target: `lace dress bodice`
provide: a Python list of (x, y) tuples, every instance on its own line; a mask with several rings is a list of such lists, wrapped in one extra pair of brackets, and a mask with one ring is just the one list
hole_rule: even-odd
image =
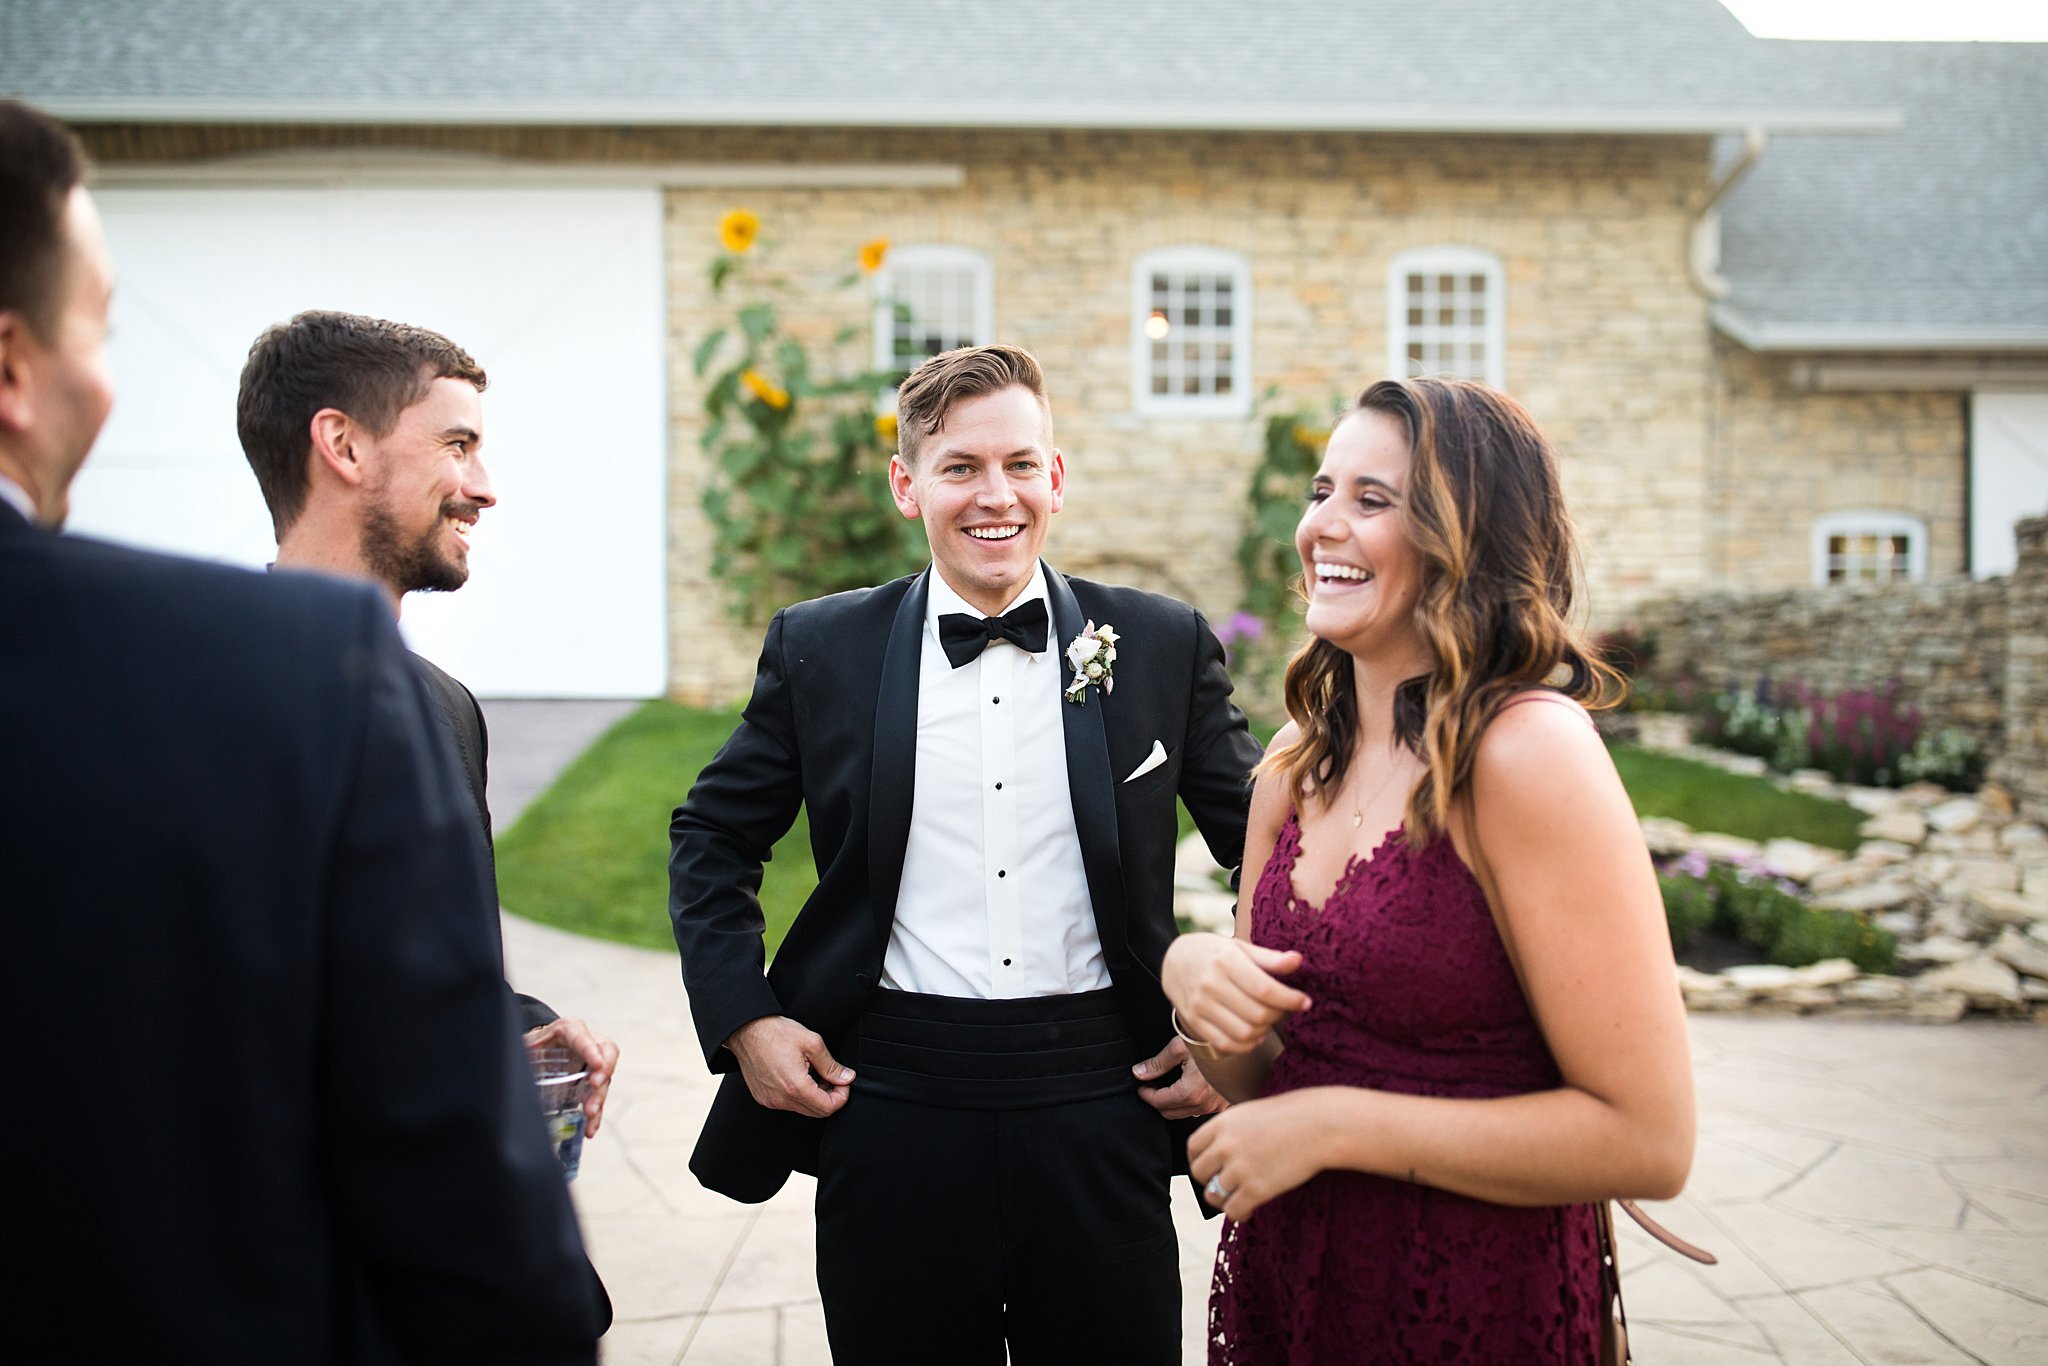
[[(1270, 1202), (1245, 1224), (1225, 1222), (1212, 1289), (1209, 1356), (1214, 1366), (1386, 1362), (1592, 1363), (1598, 1360), (1598, 1268), (1591, 1206), (1512, 1208), (1375, 1175), (1331, 1171)], [(1291, 812), (1253, 894), (1252, 938), (1265, 947), (1302, 952), (1302, 967), (1288, 979), (1315, 1003), (1286, 1024), (1286, 1043), (1262, 1094), (1333, 1084), (1453, 1098), (1488, 1098), (1549, 1089), (1559, 1084), (1559, 1072), (1528, 1007), (1479, 886), (1446, 838), (1416, 848), (1394, 831), (1369, 858), (1353, 858), (1320, 909), (1296, 895), (1292, 875), (1301, 850), (1301, 826)]]

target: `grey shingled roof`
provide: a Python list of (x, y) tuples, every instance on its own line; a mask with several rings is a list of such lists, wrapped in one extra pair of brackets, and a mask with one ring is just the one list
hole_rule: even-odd
[(1811, 125), (1872, 114), (1821, 100), (1757, 44), (1717, 0), (1255, 0), (749, 0), (475, 0), (455, 6), (408, 0), (9, 0), (0, 10), (0, 87), (72, 119), (280, 119), (322, 121), (934, 124), (985, 126), (1723, 128), (1754, 120)]
[(1776, 137), (1724, 204), (1722, 271), (1734, 287), (1720, 315), (1727, 330), (1754, 345), (1826, 350), (1829, 336), (1848, 339), (1845, 348), (1913, 349), (1916, 338), (1937, 340), (1931, 350), (2006, 345), (2048, 350), (2048, 44), (1774, 43), (1798, 51), (1820, 92), (1846, 103), (1879, 101), (1900, 107), (1906, 122), (1895, 133)]
[(0, 87), (75, 120), (504, 123), (635, 123), (1711, 132), (1763, 124), (1772, 142), (1724, 204), (1722, 272), (1734, 288), (1715, 313), (1725, 330), (1755, 346), (1796, 348), (2048, 346), (2048, 45), (1805, 43), (1754, 39), (1716, 0), (1040, 0), (474, 0), (451, 8), (406, 0), (5, 0), (0, 5)]

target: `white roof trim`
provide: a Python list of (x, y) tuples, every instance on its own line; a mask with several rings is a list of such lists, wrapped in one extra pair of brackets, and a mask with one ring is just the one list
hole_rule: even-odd
[(42, 96), (29, 91), (21, 96), (59, 118), (75, 122), (156, 122), (320, 124), (531, 125), (577, 124), (1174, 130), (1668, 134), (1712, 134), (1761, 127), (1773, 132), (1889, 131), (1904, 126), (1903, 113), (1889, 108), (1797, 109), (1586, 109), (1551, 107), (1483, 109), (1470, 106), (1234, 105), (1222, 101), (1202, 104), (1034, 105), (800, 105), (778, 102), (561, 101), (444, 103), (383, 101), (372, 104), (310, 100)]
[(958, 188), (966, 182), (962, 165), (941, 163), (777, 163), (544, 161), (414, 149), (306, 149), (289, 149), (191, 161), (104, 164), (95, 171), (94, 184), (108, 186), (318, 186), (343, 184), (550, 185), (574, 187), (777, 188)]
[(1759, 352), (1901, 352), (1956, 350), (1979, 351), (2025, 351), (2048, 350), (2048, 326), (2000, 325), (1930, 325), (1753, 323), (1724, 305), (1712, 305), (1709, 311), (1714, 326), (1747, 348)]

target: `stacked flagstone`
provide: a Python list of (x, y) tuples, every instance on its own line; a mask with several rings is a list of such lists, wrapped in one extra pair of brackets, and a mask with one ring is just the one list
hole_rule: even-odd
[[(1898, 790), (1846, 786), (1810, 770), (1784, 781), (1794, 789), (1847, 802), (1868, 814), (1861, 846), (1851, 855), (1788, 838), (1762, 842), (1700, 830), (1661, 817), (1642, 820), (1645, 839), (1654, 855), (1675, 856), (1696, 851), (1716, 860), (1746, 861), (1798, 885), (1803, 899), (1816, 908), (1855, 912), (1894, 934), (1899, 942), (1900, 975), (1865, 974), (1842, 958), (1797, 968), (1751, 963), (1715, 973), (1678, 969), (1687, 1004), (1692, 1010), (1889, 1016), (1946, 1023), (1973, 1013), (2048, 1020), (2048, 829), (2015, 817), (2010, 797), (1996, 785), (1962, 796), (1925, 783)], [(1198, 834), (1181, 844), (1176, 871), (1176, 909), (1184, 921), (1202, 929), (1230, 934), (1235, 903)], [(1681, 755), (1740, 773), (1768, 777), (1760, 761), (1711, 749), (1684, 747)]]
[[(1901, 976), (1862, 974), (1842, 959), (1796, 969), (1754, 964), (1711, 974), (1680, 969), (1689, 1007), (1698, 1010), (1836, 1011), (1951, 1022), (1973, 1012), (2048, 1019), (2048, 832), (2031, 820), (2016, 819), (2010, 794), (1995, 785), (1965, 796), (1926, 783), (1895, 790), (1842, 785), (1823, 772), (1801, 771), (1782, 782), (1792, 789), (1843, 801), (1868, 814), (1860, 845), (1851, 856), (1790, 839), (1755, 841), (1691, 830), (1678, 822), (1651, 818), (1643, 822), (1646, 840), (1659, 856), (1700, 851), (1715, 859), (1748, 860), (1800, 886), (1804, 899), (1816, 909), (1854, 911), (1898, 937)], [(1704, 747), (1678, 748), (1680, 755), (1732, 771), (1769, 778), (1761, 761)]]

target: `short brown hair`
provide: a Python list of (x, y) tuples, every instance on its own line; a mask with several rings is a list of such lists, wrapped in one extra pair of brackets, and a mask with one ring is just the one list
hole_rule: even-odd
[(65, 268), (62, 222), (72, 190), (84, 182), (89, 164), (75, 137), (63, 126), (30, 106), (13, 100), (0, 100), (0, 311), (19, 313), (38, 336), (53, 341), (57, 327), (61, 284)]
[(899, 457), (907, 467), (913, 464), (922, 441), (943, 430), (947, 415), (961, 401), (993, 394), (1012, 386), (1022, 386), (1038, 400), (1050, 432), (1051, 416), (1042, 369), (1032, 353), (1014, 345), (994, 344), (952, 349), (931, 357), (911, 372), (897, 392)]
[(307, 311), (265, 330), (252, 345), (241, 376), (237, 404), (237, 433), (270, 511), (275, 531), (281, 537), (302, 511), (309, 488), (310, 423), (315, 414), (330, 407), (345, 413), (378, 437), (389, 433), (403, 410), (423, 398), (435, 379), (458, 378), (483, 391), (488, 384), (485, 372), (468, 353), (441, 334), (416, 326), (336, 311)]

